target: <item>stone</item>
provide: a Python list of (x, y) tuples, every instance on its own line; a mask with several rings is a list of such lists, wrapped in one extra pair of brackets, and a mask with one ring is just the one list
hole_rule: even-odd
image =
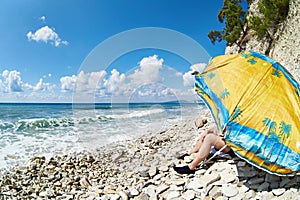
[(181, 186), (185, 184), (185, 181), (183, 180), (178, 179), (176, 180), (168, 180), (167, 179), (166, 184), (171, 185)]
[(195, 124), (198, 129), (203, 127), (207, 122), (207, 119), (196, 119)]
[(62, 183), (60, 181), (56, 181), (53, 185), (56, 187), (58, 187), (62, 186)]
[(47, 192), (45, 191), (43, 191), (39, 193), (39, 196), (42, 197), (46, 197), (47, 196)]
[(246, 162), (244, 161), (239, 161), (237, 164), (238, 167), (245, 167), (246, 166)]
[(213, 183), (219, 180), (220, 180), (221, 177), (220, 174), (212, 173), (214, 174), (207, 174), (203, 175), (200, 179), (200, 181), (203, 186), (204, 187), (208, 186), (208, 185)]
[(299, 198), (297, 197), (295, 197), (294, 193), (292, 191), (288, 190), (285, 192), (285, 193), (280, 196), (280, 198), (285, 199), (290, 199), (288, 200), (293, 199), (299, 200)]
[(245, 193), (246, 200), (247, 199), (253, 199), (256, 195), (254, 191), (253, 190), (249, 190), (249, 191)]
[(206, 170), (207, 169), (198, 169), (200, 170), (196, 170), (195, 175), (201, 175), (205, 174)]
[(236, 186), (230, 185), (223, 185), (222, 188), (222, 194), (227, 197), (233, 197), (237, 195), (239, 191), (238, 190)]
[(80, 180), (80, 184), (86, 188), (90, 187), (91, 185), (91, 184), (87, 178), (83, 178)]
[(290, 179), (286, 177), (283, 177), (281, 182), (280, 183), (280, 187), (284, 187), (286, 184), (290, 182)]
[(269, 187), (271, 188), (269, 189), (277, 189), (279, 186), (279, 182), (271, 182)]
[(149, 170), (149, 176), (152, 177), (153, 177), (157, 174), (158, 170), (156, 166), (151, 166)]
[(254, 190), (257, 190), (259, 188), (260, 184), (259, 182), (258, 184), (254, 184), (250, 185), (250, 188)]
[(194, 189), (203, 188), (204, 186), (201, 180), (202, 179), (195, 178), (195, 179), (189, 182), (186, 187), (188, 189)]
[(162, 165), (164, 166), (160, 166), (158, 169), (159, 171), (166, 172), (169, 170), (169, 166), (167, 165)]
[(208, 194), (210, 194), (208, 195), (214, 199), (219, 198), (217, 197), (222, 196), (222, 188), (221, 188), (217, 186), (213, 186), (211, 190), (210, 190)]
[(156, 195), (156, 186), (154, 185), (149, 185), (148, 187), (143, 189), (143, 192), (149, 196), (151, 197), (152, 196)]
[(239, 193), (245, 193), (249, 191), (249, 188), (247, 186), (243, 185), (240, 187), (238, 187)]
[(166, 200), (170, 200), (175, 198), (180, 197), (180, 192), (178, 191), (169, 191), (165, 193), (164, 197)]
[(277, 189), (273, 189), (272, 192), (275, 196), (281, 196), (284, 192), (285, 194), (286, 189), (284, 188), (279, 188)]
[(137, 189), (133, 188), (132, 187), (129, 191), (130, 196), (135, 196), (139, 195), (139, 191)]
[(115, 190), (111, 189), (104, 189), (103, 192), (105, 194), (116, 194), (117, 192)]
[(259, 184), (263, 182), (264, 182), (264, 177), (259, 178), (255, 177), (253, 178), (252, 178), (247, 182), (251, 185)]
[(225, 172), (220, 174), (221, 178), (221, 180), (225, 182), (226, 183), (230, 183), (235, 181), (236, 179), (236, 175), (234, 174), (229, 173), (225, 171)]
[(268, 190), (270, 184), (267, 182), (265, 182), (259, 186), (257, 190), (259, 192)]
[(228, 200), (228, 198), (224, 196), (221, 196), (215, 199), (216, 200)]
[(148, 177), (149, 175), (148, 171), (149, 173), (149, 168), (145, 167), (141, 167), (139, 170), (139, 172), (138, 172), (141, 177)]
[(153, 179), (154, 180), (160, 180), (163, 176), (164, 178), (164, 174), (158, 174), (154, 176)]
[(274, 182), (278, 182), (282, 179), (280, 177), (272, 174), (267, 173), (265, 177), (265, 181), (270, 183)]
[(175, 191), (179, 191), (183, 190), (183, 187), (181, 186), (174, 185), (170, 185), (169, 191), (170, 190)]
[(162, 193), (168, 189), (169, 189), (169, 186), (163, 184), (161, 185), (160, 185), (156, 188), (156, 192), (157, 194), (161, 194)]
[(262, 194), (262, 200), (268, 200), (275, 199), (274, 194), (273, 196), (272, 192), (263, 191)]
[(148, 200), (149, 198), (146, 194), (142, 193), (140, 194), (136, 197), (133, 199), (142, 200)]
[(185, 191), (182, 195), (182, 198), (186, 200), (190, 200), (195, 198), (195, 191), (191, 190), (189, 190)]

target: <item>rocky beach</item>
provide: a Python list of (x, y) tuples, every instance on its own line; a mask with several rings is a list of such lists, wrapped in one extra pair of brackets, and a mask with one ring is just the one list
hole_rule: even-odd
[(60, 156), (55, 156), (49, 159), (42, 157), (33, 157), (26, 166), (13, 167), (0, 178), (0, 199), (107, 199), (118, 200), (134, 199), (147, 200), (164, 199), (168, 200), (175, 199), (187, 200), (192, 199), (214, 199), (218, 200), (233, 199), (300, 199), (300, 177), (281, 177), (269, 174), (258, 169), (238, 158), (231, 159), (226, 157), (217, 156), (212, 160), (196, 170), (195, 174), (189, 175), (179, 175), (173, 169), (174, 165), (186, 164), (192, 160), (192, 156), (186, 156), (184, 160), (176, 159), (179, 155), (189, 150), (203, 132), (214, 124), (209, 112), (203, 115), (169, 127), (159, 132), (144, 135), (134, 140), (120, 142), (107, 145), (92, 152), (87, 151)]

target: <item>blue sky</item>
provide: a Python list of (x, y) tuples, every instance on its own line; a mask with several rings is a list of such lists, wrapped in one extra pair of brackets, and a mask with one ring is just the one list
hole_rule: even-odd
[[(29, 0), (24, 1), (2, 0), (0, 6), (0, 102), (73, 102), (76, 95), (78, 101), (84, 101), (111, 102), (113, 97), (117, 101), (160, 101), (175, 99), (185, 99), (190, 100), (194, 98), (192, 80), (187, 73), (204, 64), (198, 63), (192, 63), (176, 53), (179, 46), (170, 48), (178, 48), (171, 52), (165, 49), (150, 48), (146, 47), (115, 55), (115, 59), (107, 66), (93, 67), (94, 70), (86, 71), (85, 62), (89, 63), (89, 55), (99, 49), (104, 42), (114, 37), (118, 43), (118, 34), (129, 31), (128, 42), (137, 42), (135, 36), (131, 35), (130, 30), (141, 29), (151, 27), (156, 30), (157, 28), (181, 35), (198, 43), (209, 56), (216, 56), (224, 53), (225, 47), (225, 42), (212, 45), (207, 35), (210, 30), (221, 30), (223, 25), (218, 22), (217, 15), (224, 2), (219, 0), (201, 1), (194, 0), (180, 1), (155, 0), (151, 1), (137, 0), (123, 1), (119, 0), (59, 1)], [(122, 47), (122, 44), (117, 43), (106, 47), (105, 51), (113, 53)], [(144, 40), (151, 44), (151, 32), (146, 32), (145, 35), (138, 35)], [(161, 38), (162, 44), (172, 46), (172, 40), (167, 37)], [(95, 57), (100, 63), (106, 55), (102, 54)]]

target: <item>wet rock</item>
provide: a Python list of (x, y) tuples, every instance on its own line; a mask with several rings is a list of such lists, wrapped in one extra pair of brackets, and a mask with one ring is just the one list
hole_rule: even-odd
[(268, 190), (268, 188), (270, 184), (267, 182), (265, 182), (261, 184), (257, 189), (258, 192), (264, 191)]
[(252, 178), (247, 182), (251, 185), (254, 185), (259, 184), (263, 182), (264, 182), (264, 178), (263, 177), (259, 178), (255, 177), (253, 178)]

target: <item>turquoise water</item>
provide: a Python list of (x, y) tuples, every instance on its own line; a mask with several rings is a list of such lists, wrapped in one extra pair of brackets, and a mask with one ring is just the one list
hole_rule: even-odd
[(26, 162), (31, 156), (51, 156), (55, 154), (64, 154), (85, 149), (94, 149), (112, 142), (133, 139), (143, 134), (150, 132), (157, 132), (169, 126), (187, 118), (200, 115), (205, 106), (195, 103), (186, 103), (170, 102), (168, 103), (141, 103), (119, 104), (25, 104), (8, 104), (4, 103), (0, 104), (0, 165), (2, 169), (14, 164)]

